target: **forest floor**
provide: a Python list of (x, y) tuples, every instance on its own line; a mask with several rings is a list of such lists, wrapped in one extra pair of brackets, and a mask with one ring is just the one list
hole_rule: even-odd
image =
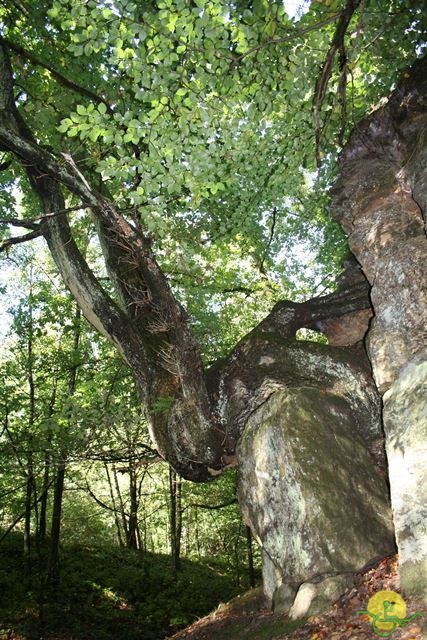
[[(170, 637), (169, 640), (373, 640), (380, 637), (372, 628), (371, 619), (366, 615), (357, 614), (357, 610), (365, 610), (371, 596), (380, 591), (386, 590), (402, 593), (407, 607), (407, 618), (419, 611), (425, 617), (417, 617), (403, 628), (398, 627), (390, 636), (393, 640), (427, 640), (427, 608), (421, 598), (406, 597), (399, 588), (396, 556), (390, 556), (383, 559), (379, 564), (363, 573), (356, 574), (353, 587), (340, 598), (325, 615), (312, 617), (302, 621), (292, 621), (282, 615), (273, 614), (270, 609), (265, 607), (260, 589), (256, 589), (232, 600), (229, 604), (220, 605), (215, 612), (197, 621), (189, 627)], [(387, 631), (382, 630), (383, 637)]]
[[(366, 610), (369, 599), (379, 591), (387, 590), (399, 592), (396, 556), (387, 557), (367, 571), (354, 575), (354, 586), (335, 603), (327, 614), (293, 622), (284, 615), (273, 614), (266, 605), (261, 587), (242, 594), (242, 587), (238, 588), (223, 567), (184, 561), (177, 576), (171, 576), (170, 557), (119, 549), (108, 545), (70, 546), (63, 549), (61, 586), (54, 592), (45, 593), (42, 581), (37, 589), (37, 574), (33, 578), (33, 587), (30, 591), (24, 578), (20, 537), (11, 535), (0, 547), (0, 640), (164, 640), (308, 640), (378, 640), (368, 616), (357, 614), (357, 610)], [(406, 618), (418, 612), (426, 617), (417, 617), (403, 628), (397, 628), (390, 637), (394, 640), (427, 640), (427, 608), (420, 598), (407, 597), (402, 593), (407, 609)], [(226, 603), (218, 606), (210, 615), (205, 615), (221, 600)], [(174, 634), (176, 630), (195, 620), (191, 625)]]
[(61, 555), (61, 580), (58, 586), (47, 588), (45, 578), (46, 548), (41, 549), (40, 562), (33, 556), (30, 574), (22, 555), (22, 534), (12, 532), (0, 545), (0, 640), (160, 640), (207, 614), (222, 600), (227, 601), (244, 591), (244, 587), (237, 585), (225, 566), (212, 560), (204, 563), (183, 559), (177, 576), (172, 570), (170, 556), (124, 549), (107, 542), (88, 540), (87, 544), (64, 544)]

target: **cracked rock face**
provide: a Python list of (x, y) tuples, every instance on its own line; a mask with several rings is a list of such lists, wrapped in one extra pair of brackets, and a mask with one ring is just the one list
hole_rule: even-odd
[(426, 498), (427, 474), (427, 351), (405, 367), (400, 376), (384, 396), (385, 426), (391, 495), (395, 525), (398, 536), (400, 560), (404, 568), (401, 572), (401, 586), (406, 591), (425, 595), (427, 570), (427, 547), (426, 540), (427, 518), (427, 502)]
[(369, 446), (381, 435), (378, 406), (373, 397), (370, 415), (366, 415), (365, 425), (355, 425), (343, 375), (343, 393), (332, 393), (311, 387), (291, 388), (278, 391), (253, 413), (248, 421), (238, 448), (239, 466), (239, 499), (244, 516), (262, 547), (264, 559), (264, 589), (269, 599), (282, 583), (297, 585), (317, 577), (358, 570), (374, 558), (391, 553), (394, 548), (391, 513), (389, 507), (389, 494), (384, 475), (376, 464)]
[(334, 189), (333, 213), (348, 235), (350, 246), (371, 285), (371, 298), (374, 314), (367, 340), (367, 347), (377, 385), (384, 398), (384, 425), (389, 462), (391, 495), (399, 553), (401, 581), (409, 593), (427, 596), (427, 527), (421, 525), (423, 505), (427, 504), (427, 484), (424, 476), (427, 433), (425, 372), (427, 337), (427, 241), (426, 237), (427, 183), (427, 57), (416, 63), (405, 81), (395, 91), (386, 105), (370, 116), (356, 128), (342, 154), (340, 177)]

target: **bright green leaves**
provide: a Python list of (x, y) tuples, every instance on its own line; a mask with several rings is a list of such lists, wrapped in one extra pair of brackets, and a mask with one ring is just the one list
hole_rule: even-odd
[(208, 190), (214, 195), (219, 191), (222, 191), (226, 189), (225, 185), (221, 182), (216, 182), (218, 183), (210, 183), (206, 185)]
[[(11, 26), (14, 38), (30, 51), (40, 50), (40, 58), (51, 61), (62, 74), (84, 89), (72, 92), (39, 66), (36, 74), (31, 64), (16, 66), (17, 83), (26, 93), (20, 108), (40, 139), (59, 153), (66, 151), (79, 156), (79, 168), (95, 182), (102, 179), (119, 208), (136, 216), (164, 250), (161, 258), (172, 274), (184, 251), (189, 280), (202, 277), (190, 254), (200, 255), (199, 244), (203, 244), (214, 268), (211, 272), (205, 255), (203, 265), (215, 284), (222, 278), (231, 286), (232, 280), (245, 287), (257, 282), (255, 298), (259, 295), (259, 271), (283, 292), (290, 278), (296, 284), (304, 256), (311, 255), (313, 279), (302, 282), (304, 291), (321, 280), (330, 267), (316, 265), (316, 260), (335, 263), (342, 242), (327, 220), (327, 204), (307, 182), (315, 182), (315, 138), (312, 109), (317, 80), (333, 38), (342, 1), (333, 10), (324, 3), (311, 3), (309, 10), (297, 21), (288, 20), (282, 0), (256, 0), (252, 3), (223, 0), (154, 0), (150, 3), (125, 0), (54, 0), (48, 24), (20, 22), (20, 30)], [(331, 78), (319, 111), (321, 147), (324, 160), (322, 188), (327, 189), (334, 172), (340, 130), (345, 138), (354, 122), (387, 93), (400, 67), (412, 60), (422, 28), (421, 3), (364, 2), (351, 23), (345, 41), (347, 71), (346, 122), (342, 118), (343, 97), (337, 92), (340, 72), (338, 56), (333, 62)], [(215, 254), (216, 249), (228, 259), (235, 249), (241, 262), (249, 254), (252, 273), (241, 283), (237, 266), (230, 274)]]
[(107, 108), (104, 103), (99, 103), (96, 109), (93, 103), (89, 103), (87, 107), (81, 104), (77, 104), (75, 113), (71, 113), (70, 118), (64, 118), (58, 128), (58, 132), (65, 133), (70, 138), (78, 136), (82, 141), (87, 139), (94, 143), (101, 137), (107, 137), (109, 132), (107, 124), (108, 116), (106, 119)]

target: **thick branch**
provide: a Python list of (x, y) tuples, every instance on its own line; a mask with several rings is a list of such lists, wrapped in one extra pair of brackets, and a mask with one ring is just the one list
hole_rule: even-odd
[(13, 226), (16, 227), (26, 228), (32, 230), (38, 230), (40, 225), (36, 221), (36, 219), (29, 220), (17, 218), (5, 218), (0, 220), (0, 224)]
[(259, 324), (254, 331), (261, 331), (280, 330), (282, 336), (293, 337), (298, 329), (305, 328), (322, 331), (322, 323), (327, 320), (340, 317), (356, 311), (370, 308), (369, 291), (369, 286), (366, 279), (356, 284), (342, 289), (325, 296), (313, 298), (303, 303), (296, 303), (288, 301), (281, 301), (277, 303), (267, 318)]
[[(17, 156), (26, 170), (33, 188), (42, 200), (46, 213), (63, 210), (65, 206), (59, 184), (63, 185), (82, 200), (83, 206), (90, 208), (94, 216), (107, 265), (123, 304), (125, 311), (120, 310), (104, 291), (79, 252), (65, 215), (53, 216), (44, 221), (45, 235), (55, 262), (86, 317), (97, 329), (111, 340), (130, 365), (134, 375), (140, 397), (151, 413), (151, 435), (160, 453), (178, 469), (188, 468), (190, 475), (206, 475), (206, 465), (220, 466), (218, 440), (221, 436), (213, 428), (210, 406), (198, 344), (193, 336), (188, 315), (174, 297), (166, 278), (156, 262), (147, 239), (123, 218), (113, 205), (92, 187), (69, 155), (63, 154), (61, 160), (38, 145), (14, 106), (12, 74), (6, 48), (0, 46), (3, 64), (1, 81), (4, 85), (0, 115), (0, 145)], [(168, 410), (158, 410), (157, 398), (168, 400)]]
[(6, 218), (0, 219), (0, 224), (3, 224), (31, 229), (36, 229), (40, 226), (38, 223), (43, 221), (50, 217), (62, 215), (62, 214), (80, 210), (82, 209), (82, 206), (78, 205), (80, 206), (68, 207), (61, 210), (47, 213), (30, 219), (18, 218)]
[(121, 311), (100, 285), (81, 254), (75, 242), (65, 214), (51, 216), (51, 212), (60, 212), (66, 209), (64, 199), (58, 183), (62, 182), (85, 201), (97, 202), (96, 196), (87, 184), (71, 172), (51, 154), (38, 146), (32, 138), (31, 133), (17, 111), (13, 101), (13, 83), (12, 70), (5, 46), (0, 46), (0, 145), (13, 152), (21, 161), (32, 185), (43, 205), (45, 216), (41, 229), (46, 237), (50, 250), (64, 281), (75, 297), (85, 316), (94, 327), (112, 342), (137, 374), (141, 382), (141, 393), (147, 378), (148, 368), (144, 358), (144, 348), (138, 332), (134, 330), (126, 315)]
[(41, 228), (20, 236), (14, 236), (7, 239), (0, 243), (0, 253), (5, 251), (12, 246), (24, 243), (34, 239), (43, 235), (43, 231)]

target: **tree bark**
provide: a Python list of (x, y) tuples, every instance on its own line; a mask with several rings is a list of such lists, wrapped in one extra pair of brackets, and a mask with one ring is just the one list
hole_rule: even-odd
[(114, 519), (116, 528), (117, 536), (117, 540), (120, 547), (124, 547), (125, 546), (122, 535), (119, 517), (118, 516), (119, 509), (116, 505), (116, 501), (110, 473), (108, 468), (108, 464), (105, 462), (104, 467), (106, 474), (109, 490), (112, 505), (114, 513)]
[(171, 560), (173, 573), (176, 575), (180, 568), (181, 541), (182, 531), (182, 518), (181, 495), (181, 480), (177, 475), (173, 468), (169, 466), (169, 514)]
[[(46, 536), (47, 524), (47, 508), (50, 482), (51, 464), (51, 455), (52, 435), (49, 430), (46, 437), (46, 442), (47, 446), (44, 455), (43, 483), (42, 484), (42, 498), (40, 504), (40, 514), (38, 532), (39, 539), (44, 540)], [(53, 416), (56, 397), (56, 380), (54, 380), (52, 392), (49, 404), (48, 417), (49, 419)]]
[(265, 388), (278, 375), (264, 367), (257, 371), (256, 383), (263, 391), (251, 389), (253, 397), (248, 406), (236, 397), (228, 403), (227, 416), (223, 413), (224, 397), (216, 381), (232, 387), (231, 377), (247, 365), (245, 350), (251, 350), (254, 344), (266, 349), (266, 359), (279, 342), (269, 343), (269, 334), (280, 336), (281, 350), (286, 349), (282, 340), (292, 340), (300, 327), (317, 328), (330, 317), (337, 317), (369, 306), (365, 284), (301, 304), (279, 302), (263, 323), (241, 342), (226, 361), (206, 373), (202, 364), (198, 345), (192, 333), (189, 316), (176, 300), (152, 253), (149, 240), (88, 183), (68, 156), (56, 157), (36, 143), (13, 103), (13, 79), (7, 51), (4, 42), (2, 48), (0, 112), (0, 146), (14, 153), (23, 165), (46, 213), (64, 211), (65, 204), (60, 185), (79, 198), (83, 207), (89, 208), (94, 219), (108, 268), (120, 299), (120, 307), (113, 302), (95, 278), (78, 249), (65, 214), (46, 217), (40, 226), (57, 266), (87, 319), (116, 346), (132, 370), (141, 402), (146, 408), (151, 435), (161, 455), (184, 477), (198, 481), (212, 480), (228, 464), (235, 451), (235, 445), (249, 411), (265, 399)]
[(246, 541), (247, 550), (248, 572), (249, 584), (251, 588), (254, 588), (256, 584), (255, 578), (254, 565), (253, 552), (253, 548), (252, 535), (250, 527), (246, 525), (245, 527)]
[(130, 511), (128, 521), (128, 530), (127, 547), (133, 549), (138, 549), (138, 540), (139, 536), (138, 529), (138, 507), (137, 484), (137, 479), (134, 466), (131, 463), (129, 467), (129, 497)]
[(57, 462), (57, 466), (54, 487), (50, 546), (47, 573), (47, 584), (51, 587), (55, 587), (60, 581), (59, 551), (60, 539), (62, 504), (63, 497), (66, 466), (66, 460), (62, 459)]

